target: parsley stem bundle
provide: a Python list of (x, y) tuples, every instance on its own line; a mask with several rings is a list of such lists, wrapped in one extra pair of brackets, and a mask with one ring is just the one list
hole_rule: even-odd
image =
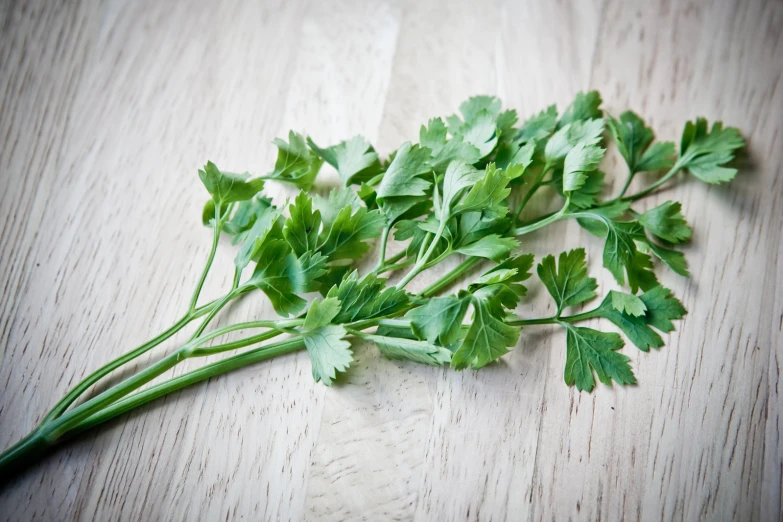
[[(642, 351), (663, 346), (663, 337), (686, 312), (680, 302), (658, 283), (653, 258), (687, 278), (687, 261), (676, 247), (692, 237), (679, 203), (670, 201), (643, 211), (631, 206), (684, 171), (707, 183), (728, 182), (737, 172), (727, 165), (745, 143), (736, 129), (698, 119), (685, 125), (680, 144), (655, 141), (654, 132), (630, 110), (615, 118), (601, 110), (601, 98), (595, 91), (579, 94), (560, 116), (553, 105), (517, 126), (516, 111), (501, 109), (500, 100), (486, 96), (473, 97), (459, 107), (461, 115), (432, 119), (420, 128), (419, 143), (404, 143), (385, 160), (360, 135), (326, 149), (292, 131), (286, 140), (274, 140), (279, 153), (273, 171), (258, 178), (222, 171), (210, 162), (198, 173), (210, 196), (201, 219), (213, 231), (211, 248), (184, 315), (168, 329), (90, 374), (59, 401), (31, 433), (0, 455), (0, 473), (23, 468), (48, 449), (84, 431), (187, 386), (248, 365), (301, 350), (308, 352), (314, 379), (328, 386), (354, 362), (350, 338), (372, 343), (388, 358), (438, 366), (479, 369), (497, 360), (518, 343), (521, 327), (551, 324), (566, 330), (564, 381), (582, 391), (592, 391), (596, 377), (605, 384), (636, 384), (629, 357), (619, 351), (626, 343), (620, 335), (577, 325), (585, 320), (608, 320)], [(604, 242), (602, 263), (625, 291), (610, 290), (598, 306), (586, 311), (571, 310), (596, 297), (597, 281), (589, 276), (584, 248), (542, 257), (535, 272), (555, 303), (555, 313), (545, 317), (516, 316), (534, 265), (534, 254), (517, 253), (525, 235), (570, 218)], [(249, 320), (217, 328), (211, 324), (229, 303), (260, 289), (283, 320)], [(237, 245), (231, 288), (222, 297), (198, 307), (202, 289), (226, 235)], [(193, 322), (197, 325), (186, 343), (98, 394), (88, 391), (118, 369), (165, 342)], [(599, 168), (605, 153), (604, 142), (612, 142), (627, 165), (628, 175), (617, 197), (601, 201), (606, 175)], [(415, 295), (405, 289), (412, 280), (456, 254), (465, 260)], [(308, 193), (325, 162), (336, 170), (345, 185), (324, 197)], [(278, 208), (262, 191), (267, 181), (287, 183), (302, 189), (293, 200)], [(522, 218), (533, 196), (561, 199), (560, 209), (526, 222)], [(183, 361), (231, 353), (222, 359), (150, 385)], [(366, 255), (375, 239), (379, 241), (378, 263), (362, 277), (354, 265)], [(640, 192), (625, 195), (638, 172), (666, 172)], [(396, 255), (386, 255), (392, 239), (404, 246)], [(442, 294), (460, 280), (466, 283), (458, 292)], [(400, 273), (396, 286), (379, 276)], [(241, 331), (245, 337), (224, 339)]]

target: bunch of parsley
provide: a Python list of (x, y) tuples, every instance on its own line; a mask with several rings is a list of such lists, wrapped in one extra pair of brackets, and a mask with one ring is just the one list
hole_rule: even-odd
[[(481, 95), (460, 105), (460, 115), (432, 119), (420, 128), (419, 143), (404, 143), (385, 160), (361, 136), (324, 148), (296, 133), (274, 143), (279, 151), (273, 172), (257, 178), (222, 171), (210, 161), (198, 174), (211, 197), (203, 209), (203, 223), (213, 231), (212, 248), (185, 314), (166, 331), (92, 373), (65, 396), (27, 437), (0, 455), (0, 470), (23, 466), (42, 451), (64, 439), (181, 388), (243, 366), (301, 349), (308, 351), (315, 380), (329, 385), (353, 363), (350, 337), (372, 342), (387, 358), (460, 369), (484, 367), (504, 355), (518, 343), (521, 327), (553, 323), (566, 330), (565, 382), (587, 392), (594, 388), (596, 376), (602, 383), (636, 383), (621, 335), (577, 325), (587, 319), (602, 318), (614, 323), (640, 351), (663, 346), (662, 336), (687, 312), (670, 291), (657, 283), (654, 258), (686, 278), (689, 274), (686, 260), (676, 246), (692, 237), (679, 203), (668, 201), (643, 213), (632, 206), (682, 171), (710, 184), (731, 181), (737, 170), (726, 166), (745, 143), (736, 129), (701, 119), (686, 124), (679, 144), (655, 141), (654, 132), (630, 110), (616, 118), (602, 111), (598, 92), (580, 93), (560, 116), (553, 105), (519, 125), (515, 110), (502, 110), (499, 99)], [(521, 237), (555, 222), (572, 219), (604, 242), (603, 265), (628, 292), (610, 290), (596, 308), (570, 314), (570, 310), (596, 297), (597, 281), (589, 276), (583, 248), (543, 257), (534, 270), (554, 301), (557, 311), (549, 318), (523, 318), (515, 315), (536, 261), (531, 253), (518, 253)], [(84, 399), (85, 393), (110, 373), (157, 346), (194, 321), (197, 325), (187, 344), (104, 391)], [(236, 244), (233, 285), (223, 297), (199, 306), (201, 291), (223, 234)], [(258, 320), (209, 329), (214, 318), (230, 302), (260, 289), (283, 320)], [(601, 199), (606, 175), (599, 169), (607, 140), (614, 143), (629, 169), (623, 189), (613, 198)], [(563, 201), (560, 210), (523, 223), (525, 206), (545, 186), (551, 186)], [(416, 295), (406, 291), (406, 285), (416, 276), (455, 254), (465, 261)], [(236, 354), (148, 387), (143, 386), (184, 360), (228, 352)], [(308, 194), (324, 162), (335, 168), (345, 186), (324, 197)], [(291, 202), (279, 208), (262, 191), (269, 180), (292, 184), (302, 190)], [(354, 267), (379, 238), (379, 262), (363, 275)], [(626, 194), (632, 180), (640, 172), (663, 173), (641, 192)], [(466, 277), (479, 263), (487, 266), (481, 274), (468, 279), (466, 289), (443, 295), (451, 284)], [(404, 245), (397, 255), (386, 256), (390, 237)], [(237, 340), (217, 342), (234, 330), (253, 333)], [(393, 271), (404, 274), (394, 286), (380, 276)], [(321, 293), (308, 303), (307, 294)], [(276, 336), (284, 339), (261, 345)]]

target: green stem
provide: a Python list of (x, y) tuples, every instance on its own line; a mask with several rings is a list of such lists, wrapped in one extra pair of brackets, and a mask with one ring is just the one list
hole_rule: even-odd
[(434, 259), (429, 261), (424, 265), (423, 270), (426, 270), (438, 264), (450, 256), (453, 252), (451, 248), (447, 248), (444, 252)]
[(244, 347), (249, 345), (258, 343), (276, 337), (284, 332), (280, 330), (271, 330), (266, 332), (235, 341), (209, 347), (194, 349), (191, 354), (192, 357), (202, 357), (221, 353)]
[(213, 239), (209, 255), (207, 261), (191, 298), (189, 306), (189, 311), (192, 312), (196, 308), (198, 300), (207, 276), (212, 266), (218, 245), (223, 222), (220, 216), (220, 209), (221, 205), (216, 203), (215, 206), (215, 217), (213, 221)]
[(384, 265), (388, 239), (389, 234), (391, 229), (389, 225), (384, 227), (381, 235), (381, 239), (379, 251), (379, 259), (373, 271), (377, 273)]
[(594, 309), (577, 314), (565, 317), (560, 317), (558, 321), (569, 322), (576, 322), (585, 320), (597, 317), (600, 317), (599, 313), (599, 307)]
[[(216, 304), (198, 327), (190, 339), (192, 340), (201, 335), (203, 331), (225, 305), (238, 295), (245, 292), (250, 287), (246, 286), (235, 287), (216, 303)], [(239, 278), (235, 277), (234, 281), (237, 282)]]
[(373, 273), (379, 274), (387, 272), (395, 271), (405, 267), (409, 266), (415, 262), (415, 259), (411, 258), (406, 260), (395, 264), (387, 265), (379, 270)]
[(396, 265), (393, 265), (406, 256), (406, 251), (404, 250), (397, 254), (387, 259), (383, 265), (373, 270), (373, 273), (380, 274), (391, 270), (389, 268)]
[(616, 198), (614, 198), (615, 200), (620, 199), (624, 196), (628, 189), (632, 181), (635, 174), (632, 170), (629, 170), (629, 173), (625, 182), (620, 192)]
[(559, 211), (547, 217), (540, 219), (537, 221), (528, 225), (517, 228), (513, 230), (513, 235), (518, 236), (530, 233), (561, 219), (566, 215), (570, 202), (570, 198), (567, 198), (565, 203)]
[(375, 323), (379, 326), (402, 327), (410, 327), (410, 320), (406, 319), (380, 319)]
[(472, 269), (476, 265), (481, 262), (484, 258), (474, 257), (470, 257), (438, 280), (424, 289), (419, 295), (423, 297), (432, 297), (461, 277), (465, 273)]
[(104, 365), (90, 374), (69, 391), (47, 414), (39, 425), (44, 425), (61, 416), (68, 408), (74, 402), (87, 390), (103, 378), (121, 366), (135, 359), (169, 339), (192, 321), (210, 312), (212, 308), (216, 305), (217, 301), (213, 301), (184, 316), (169, 328), (152, 339)]
[(444, 219), (440, 224), (437, 232), (432, 240), (423, 256), (419, 256), (414, 266), (396, 286), (396, 288), (401, 289), (405, 287), (410, 281), (424, 269), (435, 249), (446, 227), (446, 222)]
[(600, 317), (598, 308), (577, 314), (565, 317), (559, 317), (558, 315), (550, 317), (534, 319), (518, 319), (509, 321), (508, 324), (512, 326), (540, 325), (551, 324), (555, 324), (560, 322), (573, 323), (597, 317)]
[(536, 319), (520, 319), (509, 321), (508, 324), (512, 326), (540, 325), (548, 324), (552, 324), (556, 322), (559, 318), (553, 316), (553, 317), (542, 318)]
[(175, 391), (204, 380), (257, 362), (299, 350), (304, 346), (301, 336), (254, 349), (204, 366), (144, 390), (114, 403), (97, 413), (82, 420), (72, 428), (75, 432), (79, 432), (107, 421), (112, 418), (134, 409)]
[(165, 357), (131, 377), (67, 412), (57, 419), (39, 428), (38, 433), (49, 443), (54, 443), (72, 428), (85, 419), (169, 370), (187, 357), (187, 345)]
[(675, 164), (664, 176), (645, 189), (630, 196), (626, 196), (621, 198), (616, 198), (611, 202), (615, 202), (619, 200), (626, 201), (635, 201), (648, 195), (665, 183), (680, 171), (681, 169), (680, 165), (684, 163), (681, 157)]

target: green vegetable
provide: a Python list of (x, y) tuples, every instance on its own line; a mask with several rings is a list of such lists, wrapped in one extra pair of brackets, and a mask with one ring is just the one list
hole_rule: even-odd
[[(24, 467), (51, 446), (178, 389), (247, 365), (303, 349), (309, 355), (314, 379), (330, 386), (353, 364), (352, 339), (367, 341), (389, 359), (460, 369), (487, 367), (518, 344), (523, 326), (553, 325), (565, 328), (564, 381), (582, 391), (594, 389), (596, 376), (601, 383), (635, 384), (629, 357), (621, 352), (625, 339), (643, 351), (664, 346), (663, 337), (686, 312), (681, 303), (657, 282), (655, 258), (683, 277), (690, 275), (684, 255), (675, 248), (693, 236), (678, 202), (669, 201), (640, 212), (631, 207), (684, 170), (708, 184), (729, 181), (738, 172), (729, 165), (744, 142), (736, 129), (698, 119), (685, 125), (678, 152), (673, 143), (655, 142), (654, 133), (639, 116), (627, 110), (617, 118), (603, 114), (599, 93), (579, 93), (560, 118), (554, 105), (518, 124), (518, 115), (492, 96), (475, 96), (459, 106), (460, 115), (432, 119), (420, 128), (419, 143), (404, 143), (387, 158), (380, 158), (374, 147), (359, 135), (323, 149), (312, 140), (291, 131), (287, 141), (275, 140), (279, 152), (272, 172), (259, 177), (225, 172), (209, 161), (198, 174), (211, 199), (203, 206), (202, 221), (212, 232), (211, 250), (184, 314), (169, 329), (92, 373), (68, 393), (29, 435), (0, 455), (0, 473)], [(516, 316), (525, 295), (535, 256), (515, 252), (530, 233), (570, 218), (603, 240), (603, 265), (628, 292), (611, 289), (597, 307), (565, 316), (567, 310), (580, 307), (597, 296), (598, 282), (590, 276), (584, 248), (542, 257), (536, 268), (539, 283), (555, 300), (552, 317), (526, 318)], [(221, 298), (199, 306), (203, 284), (212, 266), (221, 237), (227, 234), (236, 246), (233, 284)], [(281, 318), (214, 326), (214, 319), (232, 302), (260, 289)], [(117, 382), (108, 381), (109, 374), (156, 347), (194, 321), (195, 331), (182, 346)], [(624, 186), (619, 195), (601, 200), (606, 174), (599, 169), (607, 146), (616, 146), (628, 169)], [(523, 223), (521, 217), (530, 200), (547, 184), (563, 206), (555, 212)], [(147, 388), (143, 386), (185, 360), (243, 350)], [(407, 285), (422, 273), (457, 254), (464, 261), (416, 294)], [(324, 161), (336, 169), (344, 185), (324, 197), (308, 194)], [(302, 189), (293, 201), (277, 208), (262, 192), (265, 181), (290, 184)], [(644, 189), (626, 196), (631, 181), (638, 172), (668, 171)], [(358, 264), (378, 240), (380, 259), (372, 270)], [(439, 295), (460, 279), (468, 283), (457, 293)], [(390, 236), (402, 243), (396, 255), (387, 257)], [(405, 271), (393, 286), (381, 275)], [(600, 331), (608, 321), (624, 334)], [(244, 337), (227, 342), (226, 334), (243, 331)], [(87, 394), (99, 382), (103, 391)], [(592, 319), (590, 327), (576, 325)]]

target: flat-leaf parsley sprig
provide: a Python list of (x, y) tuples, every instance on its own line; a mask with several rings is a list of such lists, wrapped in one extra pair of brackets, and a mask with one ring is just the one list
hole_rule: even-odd
[[(431, 119), (421, 127), (417, 143), (406, 142), (385, 159), (360, 135), (326, 148), (292, 131), (287, 140), (274, 140), (279, 152), (272, 172), (258, 177), (227, 172), (208, 162), (198, 174), (210, 197), (203, 209), (202, 222), (212, 230), (212, 242), (206, 263), (183, 315), (169, 329), (93, 372), (61, 399), (30, 434), (0, 455), (0, 471), (22, 468), (39, 454), (66, 439), (181, 388), (253, 363), (300, 350), (308, 351), (314, 379), (330, 386), (353, 362), (351, 338), (372, 342), (388, 358), (456, 369), (481, 368), (499, 359), (518, 343), (522, 327), (546, 324), (559, 325), (566, 333), (565, 383), (585, 392), (595, 388), (595, 378), (608, 385), (637, 383), (627, 356), (621, 352), (625, 337), (579, 325), (589, 319), (603, 318), (616, 326), (633, 345), (645, 352), (665, 344), (660, 334), (670, 332), (687, 311), (669, 290), (657, 283), (656, 259), (681, 276), (689, 277), (687, 262), (677, 247), (693, 235), (679, 202), (669, 201), (649, 209), (634, 208), (637, 202), (685, 171), (705, 183), (727, 183), (738, 173), (729, 165), (744, 142), (737, 129), (699, 119), (685, 125), (679, 145), (656, 141), (653, 132), (639, 116), (629, 111), (615, 117), (602, 111), (599, 93), (580, 93), (560, 116), (553, 105), (519, 124), (515, 110), (503, 110), (497, 97), (477, 96), (460, 105), (460, 115)], [(626, 292), (611, 289), (595, 309), (575, 310), (597, 296), (597, 281), (589, 276), (584, 248), (543, 257), (536, 265), (534, 254), (518, 252), (526, 234), (570, 218), (604, 242), (602, 264)], [(212, 321), (231, 302), (260, 289), (282, 319), (247, 321), (214, 328)], [(218, 299), (201, 305), (201, 291), (224, 235), (236, 246), (231, 287)], [(195, 330), (183, 345), (101, 392), (87, 393), (114, 372), (162, 343), (193, 322)], [(548, 318), (524, 318), (516, 315), (534, 271), (554, 301), (556, 313)], [(626, 182), (616, 196), (602, 200), (606, 174), (599, 168), (609, 144), (615, 146), (627, 166)], [(523, 222), (526, 207), (544, 185), (555, 189), (563, 204), (558, 211)], [(415, 295), (406, 290), (408, 282), (455, 254), (465, 260)], [(334, 167), (344, 184), (323, 197), (309, 193), (324, 162)], [(280, 208), (262, 192), (269, 181), (292, 184), (302, 191)], [(147, 385), (183, 361), (225, 353), (232, 355), (182, 374)], [(658, 179), (639, 192), (628, 194), (632, 179), (640, 172), (659, 173)], [(379, 263), (362, 275), (355, 265), (378, 241)], [(485, 270), (456, 293), (443, 293), (481, 263)], [(398, 255), (387, 255), (390, 240), (403, 243)], [(230, 342), (223, 337), (239, 330), (249, 335)], [(382, 275), (400, 272), (399, 282), (392, 285)]]

